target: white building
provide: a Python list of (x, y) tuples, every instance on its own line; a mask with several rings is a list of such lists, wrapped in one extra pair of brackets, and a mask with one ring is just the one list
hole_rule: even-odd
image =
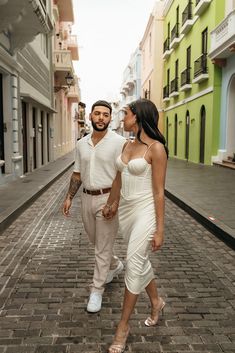
[(46, 132), (49, 128), (53, 111), (52, 104), (53, 95), (52, 88), (50, 45), (49, 35), (53, 28), (51, 20), (51, 2), (44, 0), (0, 0), (0, 7), (0, 167), (1, 171), (0, 184), (15, 177), (20, 176), (25, 172), (30, 171), (48, 161), (51, 157), (49, 151), (50, 142)]

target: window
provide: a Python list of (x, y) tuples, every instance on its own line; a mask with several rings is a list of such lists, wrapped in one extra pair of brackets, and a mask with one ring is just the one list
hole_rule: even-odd
[(208, 28), (206, 28), (202, 33), (202, 54), (207, 54), (207, 50), (208, 34)]

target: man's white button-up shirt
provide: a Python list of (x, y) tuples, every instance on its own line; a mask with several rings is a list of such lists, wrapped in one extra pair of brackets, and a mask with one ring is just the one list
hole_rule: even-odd
[(124, 137), (110, 130), (108, 130), (105, 136), (94, 146), (91, 138), (91, 134), (86, 136), (77, 142), (75, 152), (75, 159), (74, 172), (79, 172), (81, 176), (81, 180), (85, 189), (92, 190), (96, 190), (111, 187), (113, 181), (117, 173), (116, 162), (117, 157), (121, 154), (123, 146), (126, 141)]

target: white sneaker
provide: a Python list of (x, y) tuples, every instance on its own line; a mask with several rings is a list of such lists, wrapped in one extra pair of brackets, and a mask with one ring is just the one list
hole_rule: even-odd
[(102, 294), (97, 292), (92, 292), (90, 295), (89, 300), (87, 306), (87, 310), (88, 312), (95, 313), (101, 310), (102, 298)]
[(118, 266), (113, 270), (109, 270), (109, 272), (106, 279), (105, 283), (107, 284), (111, 282), (115, 276), (116, 276), (120, 273), (121, 273), (124, 268), (124, 266), (122, 262), (120, 261), (119, 260)]

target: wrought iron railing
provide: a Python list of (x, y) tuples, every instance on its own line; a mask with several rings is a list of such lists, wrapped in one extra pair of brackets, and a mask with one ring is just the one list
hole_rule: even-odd
[(194, 77), (196, 77), (202, 74), (206, 74), (208, 72), (207, 61), (207, 55), (208, 54), (204, 53), (194, 62)]
[(169, 85), (165, 85), (167, 86), (164, 86), (163, 91), (163, 99), (169, 97)]
[(163, 53), (165, 53), (168, 49), (169, 51), (169, 44), (170, 40), (169, 42), (169, 37), (164, 41), (163, 48)]
[(184, 10), (182, 14), (182, 27), (186, 21), (192, 19), (192, 2), (190, 1)]
[(189, 67), (185, 69), (181, 74), (181, 86), (183, 86), (187, 84), (190, 84), (191, 82), (190, 72), (191, 68)]
[(177, 22), (176, 24), (173, 28), (171, 32), (171, 42), (176, 38), (180, 37), (179, 36), (179, 25)]
[(178, 77), (175, 77), (171, 82), (170, 93), (177, 92), (178, 92)]

